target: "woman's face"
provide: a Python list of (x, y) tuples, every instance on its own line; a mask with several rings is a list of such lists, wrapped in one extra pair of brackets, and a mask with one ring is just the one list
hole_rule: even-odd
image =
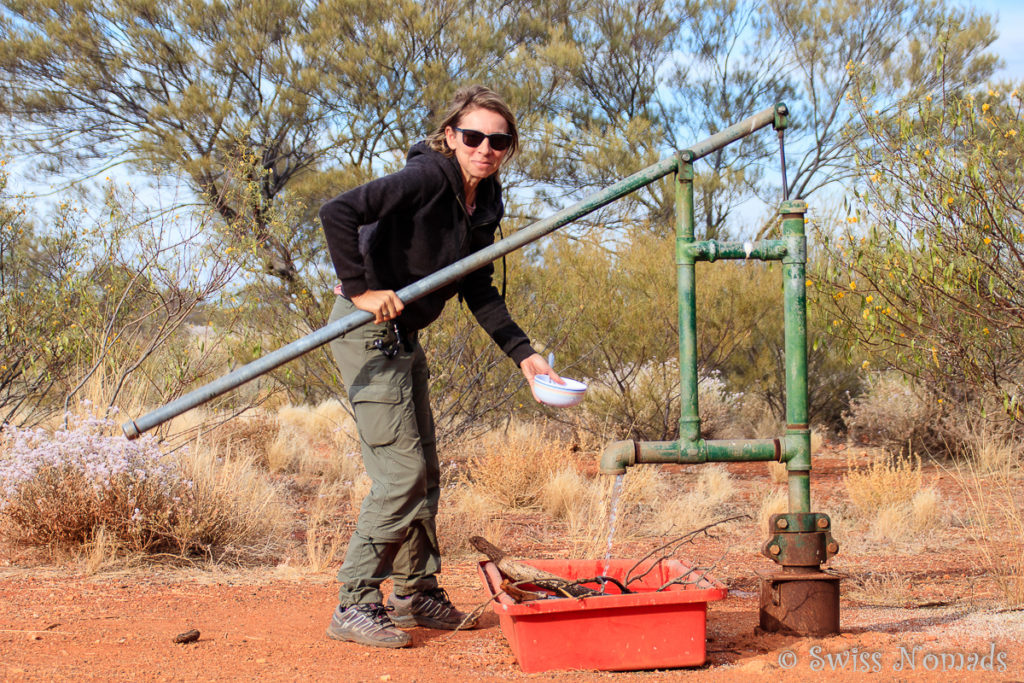
[[(449, 126), (445, 130), (447, 144), (454, 151), (466, 182), (473, 185), (497, 172), (505, 155), (508, 150), (497, 151), (491, 148), (490, 140), (486, 138), (476, 147), (471, 147), (465, 144), (462, 133)], [(508, 133), (507, 121), (499, 113), (483, 108), (474, 108), (462, 114), (457, 127), (486, 134), (501, 133)]]

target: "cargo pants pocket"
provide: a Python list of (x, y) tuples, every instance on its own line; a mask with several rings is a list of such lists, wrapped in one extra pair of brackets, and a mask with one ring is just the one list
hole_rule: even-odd
[(402, 402), (402, 391), (400, 387), (385, 384), (353, 385), (349, 390), (349, 397), (353, 407), (360, 436), (367, 445), (373, 447), (390, 445), (398, 439), (403, 410), (400, 406)]

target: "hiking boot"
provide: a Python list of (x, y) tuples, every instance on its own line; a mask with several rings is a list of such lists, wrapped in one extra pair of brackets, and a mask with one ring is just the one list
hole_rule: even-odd
[(326, 633), (330, 639), (355, 642), (363, 645), (392, 648), (398, 648), (410, 645), (412, 640), (408, 634), (396, 628), (388, 614), (388, 609), (378, 602), (368, 604), (355, 604), (343, 609), (340, 604), (335, 611)]
[(467, 614), (459, 611), (453, 606), (444, 589), (436, 588), (431, 590), (417, 592), (409, 596), (401, 597), (392, 594), (388, 599), (388, 606), (393, 609), (391, 619), (396, 625), (404, 628), (419, 626), (436, 629), (454, 630), (460, 628), (473, 628), (476, 624), (476, 618), (467, 619)]

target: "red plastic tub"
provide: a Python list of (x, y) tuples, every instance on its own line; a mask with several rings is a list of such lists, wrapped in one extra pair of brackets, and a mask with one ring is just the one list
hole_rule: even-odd
[[(517, 604), (501, 591), (501, 576), (493, 562), (481, 562), (479, 568), (486, 590), (498, 599), (493, 605), (505, 635), (523, 671), (528, 673), (566, 669), (631, 670), (699, 666), (706, 661), (706, 603), (727, 597), (727, 587), (698, 570), (687, 575), (689, 582), (701, 578), (696, 584), (676, 584), (663, 591), (656, 590), (673, 579), (691, 571), (691, 566), (677, 560), (667, 560), (658, 564), (650, 574), (628, 586), (636, 593), (623, 594), (612, 584), (607, 585), (607, 595), (578, 599), (571, 598), (536, 600)], [(610, 560), (605, 572), (605, 560), (525, 560), (527, 564), (573, 581), (605, 574), (624, 582), (625, 575), (637, 564), (635, 560)]]

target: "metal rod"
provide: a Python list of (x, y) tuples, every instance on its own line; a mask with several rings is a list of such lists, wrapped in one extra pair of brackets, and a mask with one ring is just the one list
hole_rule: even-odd
[[(679, 156), (672, 155), (574, 204), (452, 264), (398, 291), (397, 295), (405, 304), (414, 301), (499, 258), (536, 240), (620, 198), (654, 182), (677, 169)], [(370, 321), (373, 315), (360, 311), (338, 320), (263, 357), (253, 361), (135, 420), (130, 420), (122, 425), (125, 435), (130, 439), (288, 362)], [(776, 117), (777, 105), (761, 111), (680, 153), (691, 162), (773, 123)]]
[(780, 128), (778, 131), (778, 135), (780, 148), (780, 155), (782, 183), (783, 201), (789, 200), (789, 191), (787, 177), (784, 143), (784, 129)]

